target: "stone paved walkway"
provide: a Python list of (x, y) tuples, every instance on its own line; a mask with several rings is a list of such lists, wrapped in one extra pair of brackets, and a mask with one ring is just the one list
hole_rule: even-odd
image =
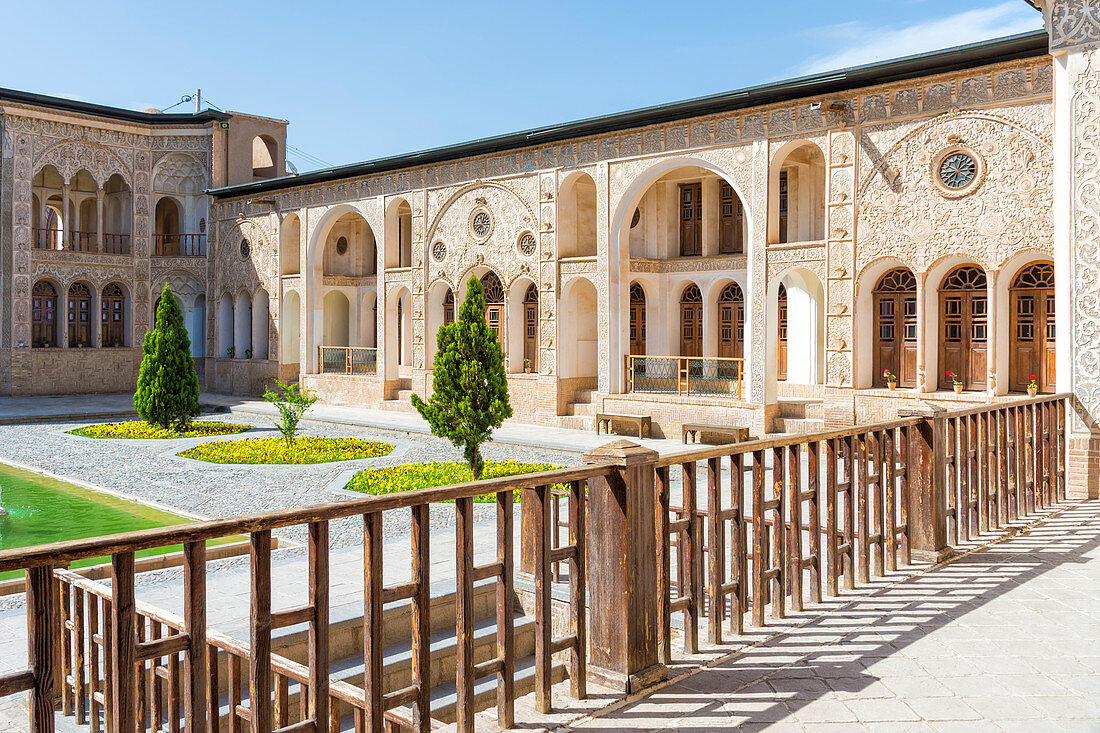
[(1020, 535), (969, 554), (948, 565), (891, 584), (826, 613), (814, 608), (801, 616), (803, 624), (681, 679), (635, 702), (571, 726), (568, 730), (793, 731), (1100, 731), (1100, 501), (1076, 505)]

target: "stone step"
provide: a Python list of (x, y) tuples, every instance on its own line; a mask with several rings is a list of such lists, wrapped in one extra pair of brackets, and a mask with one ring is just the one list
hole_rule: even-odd
[(558, 417), (559, 426), (563, 428), (590, 431), (594, 431), (595, 427), (595, 416), (571, 415), (564, 415)]
[(824, 420), (821, 418), (811, 418), (779, 417), (775, 420), (773, 432), (792, 434), (805, 434), (824, 431)]
[(592, 403), (595, 398), (597, 390), (593, 389), (583, 389), (575, 392), (574, 394), (573, 403)]
[(779, 417), (790, 418), (824, 419), (824, 400), (808, 398), (806, 399), (786, 398), (778, 401)]
[(416, 413), (415, 408), (408, 397), (393, 399), (383, 400), (378, 403), (378, 408), (384, 410), (400, 412)]
[(572, 402), (566, 408), (566, 415), (574, 416), (595, 417), (597, 405), (585, 402), (580, 403)]

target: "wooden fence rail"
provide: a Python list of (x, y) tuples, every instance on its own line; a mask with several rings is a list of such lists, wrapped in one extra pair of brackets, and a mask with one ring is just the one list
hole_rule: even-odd
[[(30, 691), (30, 731), (53, 731), (55, 707), (96, 732), (338, 731), (345, 715), (353, 718), (355, 731), (428, 730), (439, 723), (431, 717), (430, 595), (433, 579), (429, 551), (431, 506), (449, 502), (455, 514), (456, 658), (454, 662), (457, 728), (473, 730), (476, 680), (495, 677), (497, 722), (510, 727), (516, 719), (515, 578), (525, 568), (533, 577), (535, 708), (550, 712), (553, 659), (568, 657), (570, 696), (584, 698), (588, 678), (633, 692), (660, 678), (673, 655), (674, 635), (688, 654), (698, 650), (700, 626), (712, 646), (757, 625), (885, 575), (910, 561), (942, 559), (952, 548), (1065, 499), (1066, 394), (907, 417), (881, 424), (700, 449), (665, 457), (623, 441), (587, 453), (586, 466), (0, 552), (0, 571), (26, 570), (28, 668), (0, 676), (0, 697)], [(329, 529), (331, 521), (355, 517), (363, 521), (363, 685), (329, 678)], [(248, 643), (207, 628), (206, 541), (241, 534), (250, 537), (250, 606)], [(184, 545), (183, 612), (179, 617), (135, 600), (134, 555), (138, 551), (175, 544)], [(302, 607), (272, 609), (272, 531), (301, 525), (308, 536), (308, 599)], [(383, 679), (383, 605), (408, 600), (410, 612), (411, 684), (388, 690)], [(386, 584), (383, 571), (382, 516), (391, 510), (411, 513), (411, 581)], [(484, 662), (474, 659), (474, 584), (495, 583), (495, 653)], [(473, 500), (477, 495), (495, 496), (496, 550), (493, 562), (474, 562)], [(308, 626), (308, 660), (301, 664), (272, 651), (272, 632), (298, 623)], [(106, 555), (113, 559), (110, 587), (66, 570), (72, 561)], [(521, 495), (522, 556), (514, 557), (514, 495)], [(628, 622), (637, 618), (657, 618), (656, 626)]]

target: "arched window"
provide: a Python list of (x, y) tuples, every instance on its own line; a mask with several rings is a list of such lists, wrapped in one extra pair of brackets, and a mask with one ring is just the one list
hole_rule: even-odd
[(744, 296), (741, 287), (736, 283), (731, 283), (721, 290), (718, 300), (718, 356), (725, 358), (742, 358), (744, 353)]
[(680, 256), (697, 256), (702, 254), (702, 186), (701, 182), (679, 184), (679, 198)]
[(177, 256), (181, 254), (180, 221), (180, 211), (177, 202), (169, 197), (163, 197), (156, 202), (154, 221), (154, 254), (161, 256)]
[[(987, 281), (985, 273), (980, 267), (968, 265), (955, 268), (945, 278), (941, 286), (940, 299), (941, 336), (940, 345), (940, 372), (939, 385), (941, 389), (952, 389), (955, 376), (962, 382), (964, 389), (981, 390), (985, 388), (985, 377), (987, 366), (987, 304)], [(949, 370), (953, 376), (946, 375)]]
[(916, 388), (917, 343), (917, 311), (916, 280), (914, 275), (908, 268), (895, 268), (884, 274), (875, 287), (873, 297), (874, 330), (876, 343), (873, 355), (874, 363), (873, 386), (885, 386), (887, 382), (884, 372), (888, 370), (895, 376), (900, 387)]
[(57, 308), (57, 293), (53, 285), (46, 281), (39, 281), (34, 286), (32, 293), (32, 335), (31, 346), (36, 348), (53, 347), (58, 345), (56, 336), (57, 332), (56, 312)]
[(788, 301), (786, 288), (784, 284), (780, 284), (778, 291), (777, 316), (777, 380), (787, 380), (787, 361), (788, 347), (787, 340), (788, 318)]
[(258, 135), (253, 138), (252, 145), (252, 174), (254, 178), (271, 178), (276, 177), (277, 145), (273, 139), (266, 135)]
[(68, 346), (71, 348), (91, 346), (91, 292), (87, 285), (80, 283), (73, 283), (68, 290), (67, 335)]
[(125, 345), (125, 294), (119, 285), (112, 283), (104, 287), (101, 296), (101, 340), (100, 345), (104, 347), (120, 347)]
[(531, 370), (537, 372), (538, 368), (538, 331), (539, 323), (538, 292), (535, 284), (530, 284), (526, 291), (523, 302), (524, 326), (524, 353), (525, 367), (529, 366)]
[(703, 304), (700, 289), (692, 283), (683, 290), (680, 301), (681, 317), (681, 345), (680, 356), (697, 357), (702, 355), (702, 308)]
[(1021, 269), (1014, 280), (1010, 289), (1011, 339), (1009, 388), (1014, 391), (1024, 391), (1034, 376), (1040, 392), (1051, 393), (1055, 392), (1055, 304), (1054, 271), (1052, 263), (1034, 263)]
[(455, 321), (455, 299), (453, 291), (448, 289), (444, 297), (443, 304), (443, 324), (453, 324)]
[(646, 352), (646, 296), (643, 288), (637, 283), (632, 283), (629, 290), (630, 306), (629, 332), (630, 338), (630, 355), (644, 356)]
[(484, 275), (481, 279), (486, 305), (485, 317), (487, 325), (496, 333), (498, 341), (503, 349), (504, 303), (504, 290), (498, 276), (491, 271)]

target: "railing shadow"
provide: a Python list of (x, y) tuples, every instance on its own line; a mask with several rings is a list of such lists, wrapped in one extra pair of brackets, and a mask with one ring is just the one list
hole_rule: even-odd
[[(945, 566), (901, 580), (880, 578), (878, 589), (829, 600), (789, 619), (794, 622), (810, 617), (806, 622), (674, 683), (599, 721), (603, 728), (612, 720), (622, 722), (622, 728), (654, 728), (673, 724), (680, 731), (729, 730), (732, 726), (763, 727), (793, 715), (802, 725), (814, 722), (797, 714), (814, 702), (814, 715), (823, 714), (821, 722), (858, 724), (843, 704), (833, 709), (823, 698), (882, 700), (877, 706), (888, 709), (895, 698), (937, 694), (928, 687), (939, 677), (969, 677), (973, 694), (986, 697), (999, 689), (985, 677), (991, 673), (1019, 671), (1002, 668), (1003, 660), (1013, 652), (982, 641), (984, 632), (971, 630), (982, 626), (1019, 648), (1013, 628), (1026, 627), (1036, 638), (1028, 652), (1056, 653), (1056, 648), (1042, 638), (1042, 630), (1051, 626), (1039, 611), (1017, 605), (1011, 613), (987, 609), (991, 602), (1020, 589), (1058, 567), (1088, 562), (1085, 556), (1100, 547), (1100, 502), (1086, 502), (1069, 507), (1024, 533), (958, 558)], [(939, 630), (947, 630), (947, 643), (932, 637)], [(1001, 694), (1025, 695), (1028, 690), (1010, 690)], [(965, 616), (967, 628), (953, 628)]]

